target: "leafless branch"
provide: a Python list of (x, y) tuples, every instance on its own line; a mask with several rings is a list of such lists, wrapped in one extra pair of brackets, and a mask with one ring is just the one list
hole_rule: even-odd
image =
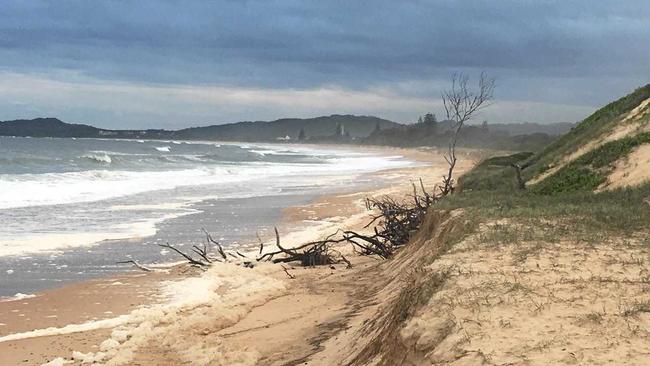
[(115, 263), (120, 264), (132, 264), (137, 268), (143, 271), (148, 272), (152, 272), (155, 270), (154, 269), (147, 267), (141, 264), (137, 261), (133, 260), (128, 260), (126, 261), (120, 261)]
[(448, 119), (453, 121), (453, 134), (450, 141), (447, 155), (444, 157), (449, 166), (447, 175), (443, 177), (443, 185), (440, 189), (443, 196), (453, 192), (454, 186), (453, 172), (457, 162), (456, 151), (456, 147), (461, 130), (465, 123), (471, 119), (477, 112), (489, 105), (493, 95), (495, 84), (495, 80), (487, 77), (485, 73), (480, 74), (477, 90), (472, 90), (468, 87), (469, 79), (468, 75), (455, 73), (452, 77), (452, 85), (450, 89), (442, 93), (443, 105)]

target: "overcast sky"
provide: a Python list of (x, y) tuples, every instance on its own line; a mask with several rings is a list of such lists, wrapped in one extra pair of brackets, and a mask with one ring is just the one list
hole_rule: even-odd
[(600, 106), (650, 81), (650, 8), (646, 0), (516, 0), (364, 1), (360, 0), (192, 1), (4, 1), (0, 5), (0, 120), (54, 116), (67, 121), (114, 128), (179, 127), (250, 120), (269, 120), (284, 117), (307, 117), (340, 113), (376, 115), (400, 122), (412, 122), (429, 110), (442, 115), (439, 97), (453, 72), (464, 72), (475, 78), (483, 70), (498, 80), (494, 104), (478, 118), (496, 122), (551, 122), (580, 120)]

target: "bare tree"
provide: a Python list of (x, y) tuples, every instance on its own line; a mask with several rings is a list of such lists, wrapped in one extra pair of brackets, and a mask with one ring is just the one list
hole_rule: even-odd
[(442, 98), (447, 118), (453, 121), (453, 135), (450, 141), (448, 152), (445, 158), (449, 166), (447, 175), (443, 177), (443, 185), (440, 189), (442, 195), (446, 195), (452, 192), (454, 188), (453, 172), (457, 162), (456, 151), (456, 147), (460, 132), (464, 124), (468, 121), (480, 110), (488, 105), (493, 96), (495, 81), (482, 73), (478, 82), (478, 90), (472, 90), (468, 87), (469, 77), (462, 73), (452, 75), (452, 85), (450, 89), (442, 93)]

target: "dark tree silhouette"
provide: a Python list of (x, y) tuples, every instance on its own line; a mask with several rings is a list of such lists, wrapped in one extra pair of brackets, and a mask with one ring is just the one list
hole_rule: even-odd
[(336, 127), (335, 136), (340, 137), (344, 136), (345, 132), (344, 124), (338, 123)]
[(373, 131), (372, 134), (379, 133), (381, 131), (381, 127), (379, 123), (380, 122), (377, 122)]

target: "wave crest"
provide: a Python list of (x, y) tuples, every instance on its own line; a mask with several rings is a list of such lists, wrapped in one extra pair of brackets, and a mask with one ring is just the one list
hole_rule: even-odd
[(110, 155), (101, 153), (97, 153), (99, 154), (88, 154), (83, 156), (83, 158), (99, 163), (104, 164), (110, 164), (112, 163), (112, 159)]

